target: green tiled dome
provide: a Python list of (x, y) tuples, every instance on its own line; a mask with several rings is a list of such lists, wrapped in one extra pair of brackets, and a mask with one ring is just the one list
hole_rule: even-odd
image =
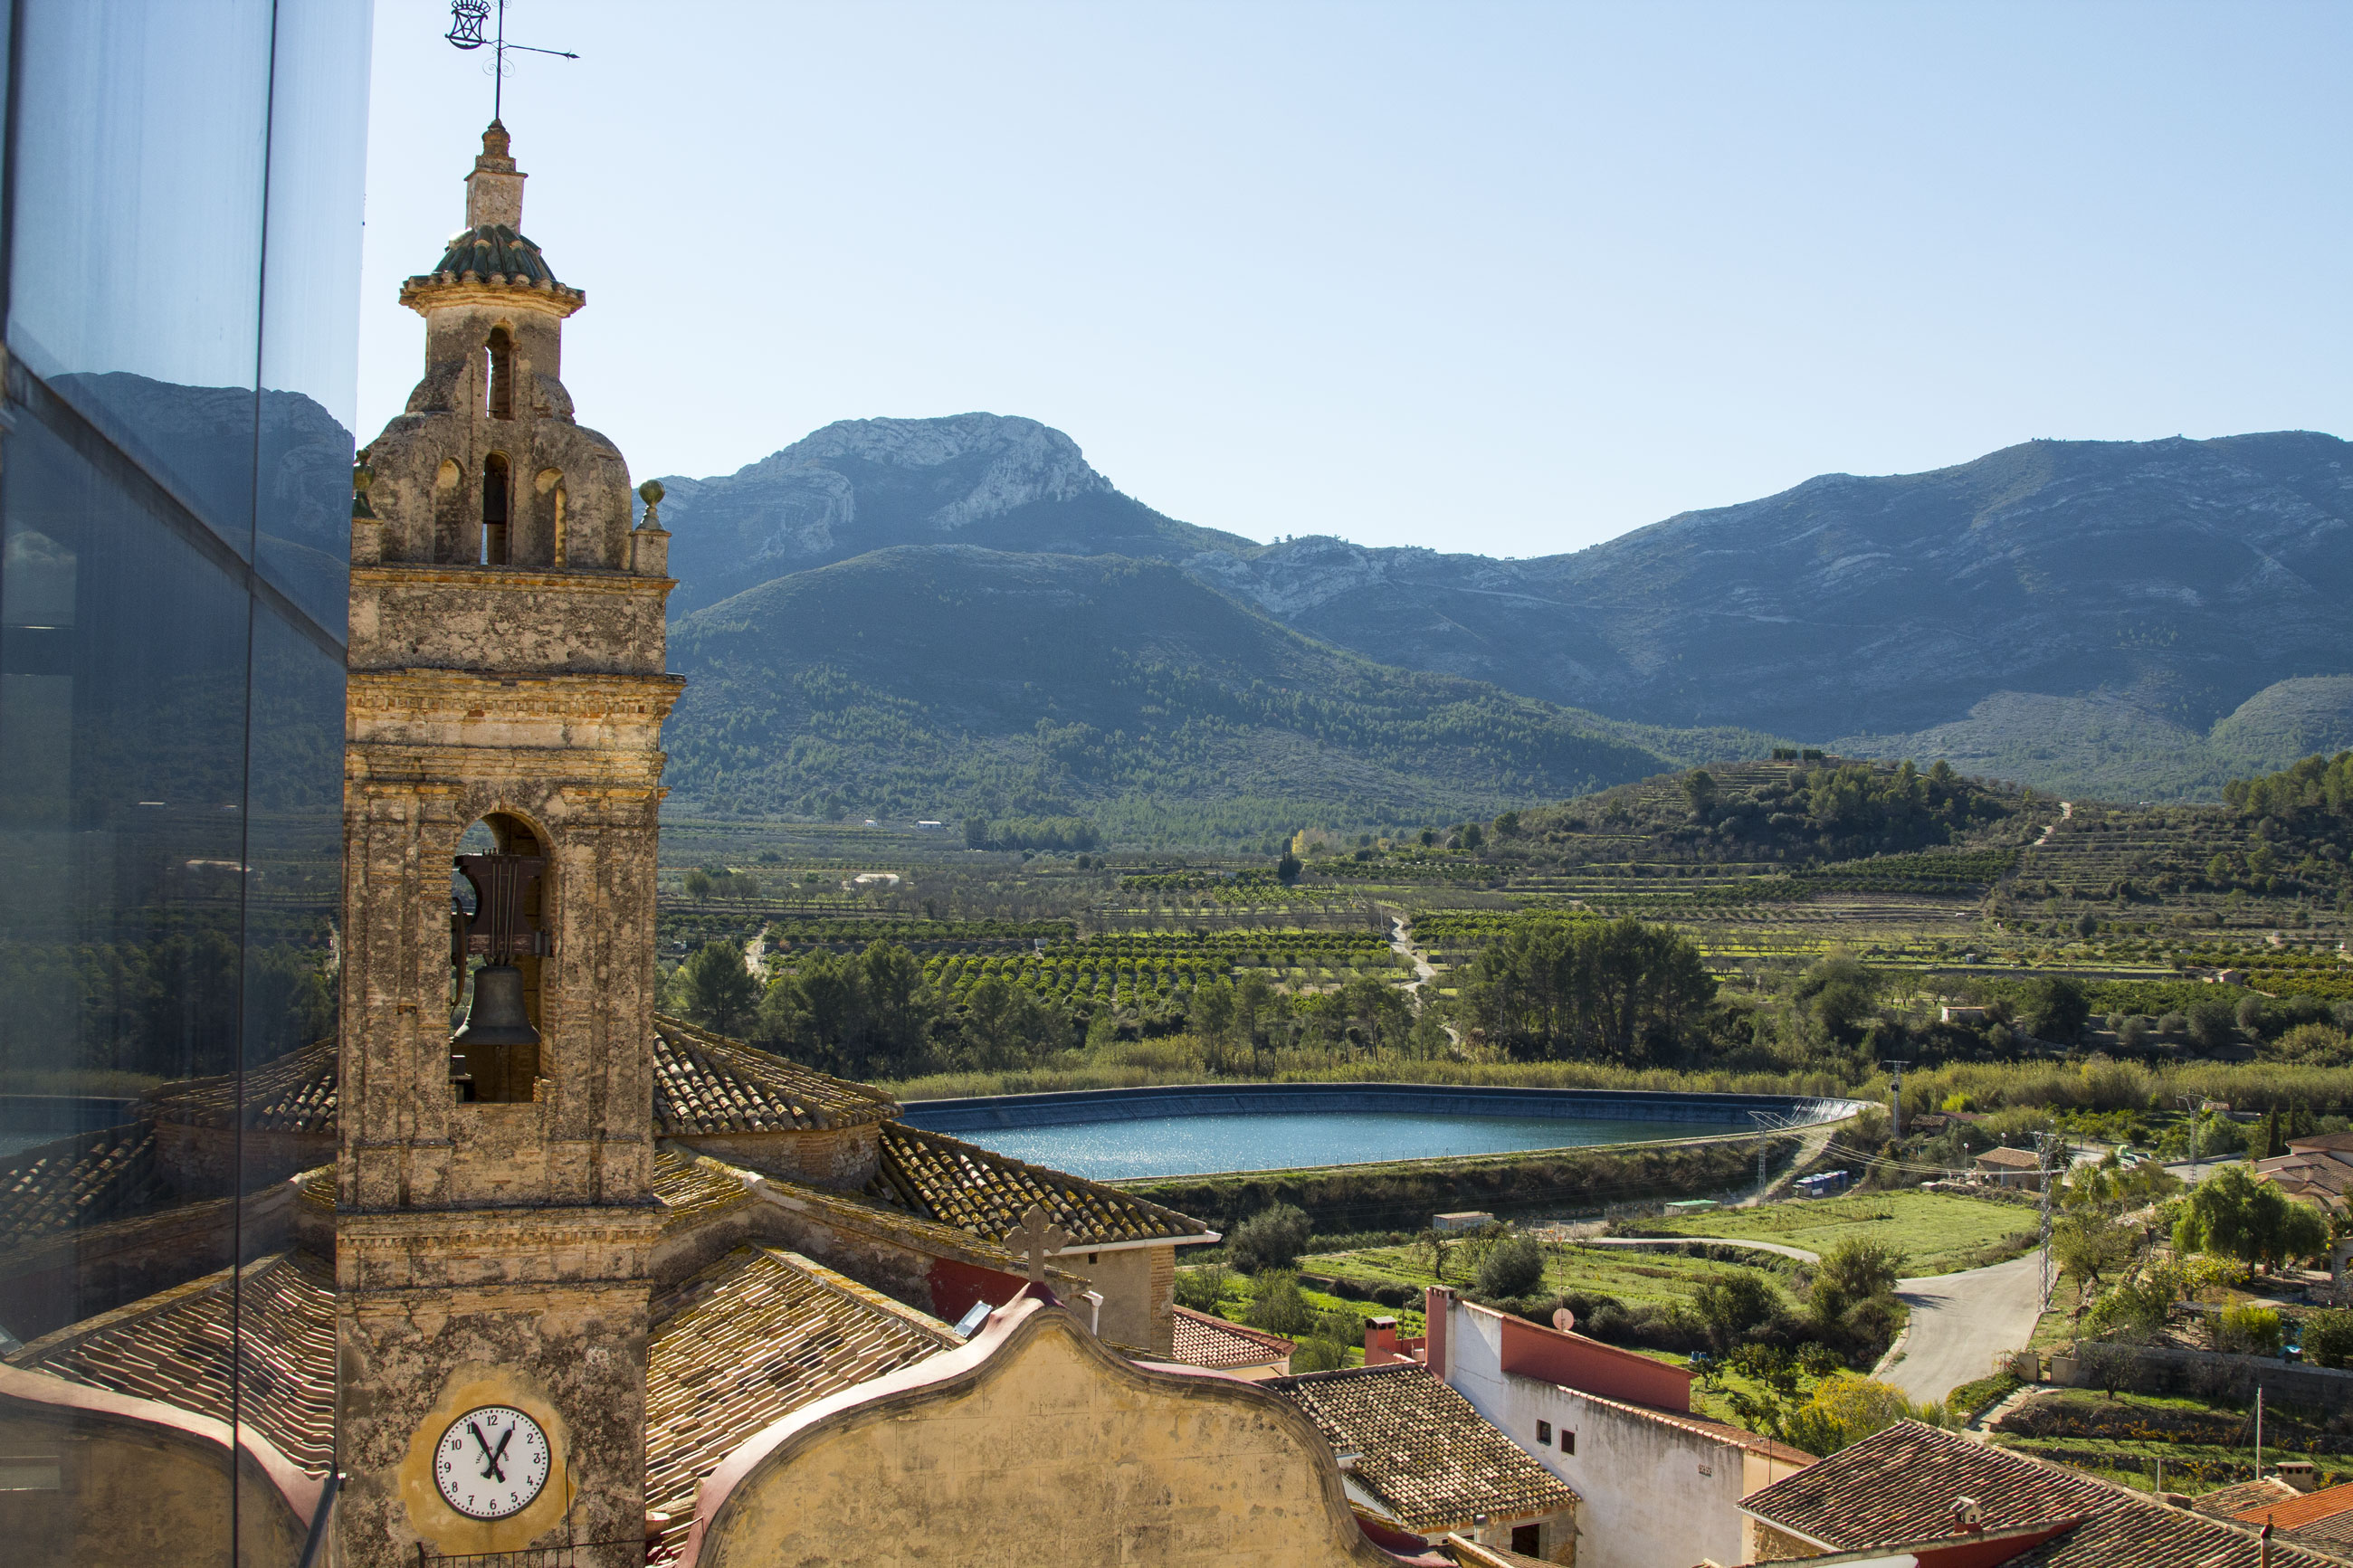
[(555, 286), (557, 282), (535, 243), (504, 225), (482, 225), (454, 235), (430, 275), (459, 279), (470, 273), (481, 279), (501, 275), (519, 284)]

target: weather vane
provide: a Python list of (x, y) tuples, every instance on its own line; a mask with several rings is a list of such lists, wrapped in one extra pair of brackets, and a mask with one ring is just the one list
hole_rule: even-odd
[(494, 0), (451, 0), (452, 26), (445, 37), (460, 50), (471, 50), (488, 46), (493, 49), (494, 100), (493, 120), (502, 119), (502, 83), (508, 68), (504, 57), (508, 50), (540, 53), (569, 59), (579, 58), (575, 53), (509, 43), (503, 37), (503, 23), (506, 0), (495, 0), (497, 22), (494, 37), (485, 37), (485, 26), (491, 17)]

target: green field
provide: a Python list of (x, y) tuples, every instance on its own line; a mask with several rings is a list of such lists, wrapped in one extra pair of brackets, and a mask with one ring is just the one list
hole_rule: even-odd
[[(1797, 1300), (1778, 1270), (1630, 1249), (1590, 1247), (1572, 1245), (1546, 1248), (1546, 1272), (1540, 1293), (1604, 1294), (1631, 1305), (1687, 1303), (1697, 1287), (1736, 1273), (1760, 1274), (1795, 1310)], [(1303, 1259), (1302, 1267), (1313, 1272), (1367, 1279), (1384, 1279), (1419, 1286), (1442, 1283), (1460, 1288), (1469, 1283), (1472, 1271), (1467, 1248), (1450, 1252), (1442, 1282), (1431, 1273), (1427, 1251), (1402, 1246), (1319, 1255)]]
[(1639, 1234), (1721, 1237), (1777, 1242), (1820, 1253), (1841, 1241), (1858, 1237), (1886, 1242), (1905, 1251), (1907, 1275), (1926, 1276), (1980, 1265), (2013, 1234), (2033, 1231), (2039, 1224), (2034, 1210), (2021, 1205), (1949, 1194), (1902, 1191), (1716, 1211), (1686, 1218), (1642, 1223)]

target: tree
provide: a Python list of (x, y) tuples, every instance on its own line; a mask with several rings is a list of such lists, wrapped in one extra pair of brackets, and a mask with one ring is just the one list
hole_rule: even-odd
[(1523, 1233), (1507, 1237), (1488, 1247), (1480, 1260), (1474, 1279), (1479, 1295), (1492, 1299), (1516, 1298), (1531, 1293), (1543, 1282), (1545, 1260), (1541, 1246), (1534, 1237)]
[(1474, 1027), (1493, 1043), (1523, 1058), (1591, 1059), (1639, 1062), (1672, 1047), (1717, 988), (1695, 944), (1683, 932), (1628, 918), (1620, 921), (1525, 921), (1487, 947), (1471, 965), (1461, 1000)]
[(1178, 1303), (1196, 1310), (1213, 1313), (1229, 1288), (1231, 1277), (1222, 1264), (1213, 1262), (1178, 1270), (1175, 1285), (1175, 1297)]
[(2198, 1004), (2188, 1010), (2188, 1026), (2191, 1041), (2201, 1049), (2210, 1051), (2222, 1049), (2235, 1042), (2235, 1011), (2230, 1004), (2221, 1002)]
[(1812, 1018), (1823, 1039), (1852, 1044), (1878, 1006), (1883, 978), (1849, 954), (1834, 953), (1810, 965), (1799, 979), (1793, 996), (1800, 1008)]
[(1289, 1337), (1303, 1336), (1315, 1325), (1316, 1312), (1302, 1294), (1296, 1275), (1287, 1271), (1271, 1271), (1261, 1277), (1253, 1289), (1253, 1298), (1245, 1320), (1252, 1327)]
[(2080, 984), (2070, 979), (2053, 976), (2036, 979), (2027, 988), (2021, 1001), (2020, 1022), (2036, 1037), (2063, 1044), (2073, 1042), (2089, 1019), (2091, 1009), (2087, 994)]
[(2317, 1366), (2341, 1369), (2353, 1365), (2353, 1310), (2333, 1310), (2314, 1313), (2306, 1318), (2300, 1342), (2306, 1358)]
[(1741, 1269), (1700, 1286), (1693, 1294), (1693, 1310), (1708, 1331), (1710, 1341), (1719, 1352), (1728, 1349), (1752, 1330), (1771, 1323), (1781, 1315), (1782, 1306), (1778, 1293), (1754, 1270)]
[(2184, 1203), (2174, 1230), (2174, 1247), (2180, 1252), (2201, 1252), (2265, 1267), (2327, 1249), (2328, 1224), (2316, 1208), (2291, 1200), (2276, 1185), (2253, 1178), (2242, 1165), (2226, 1166), (2194, 1189)]
[(749, 973), (743, 945), (731, 941), (705, 943), (680, 967), (677, 984), (683, 1007), (689, 1019), (722, 1035), (730, 1035), (753, 1016), (761, 999), (761, 985)]
[(1286, 848), (1277, 862), (1276, 874), (1278, 881), (1286, 887), (1295, 885), (1303, 870), (1303, 864), (1294, 853)]
[(1712, 775), (1704, 769), (1694, 768), (1683, 775), (1680, 784), (1688, 805), (1694, 810), (1703, 810), (1715, 800), (1717, 787), (1716, 782)]
[(1229, 1254), (1237, 1268), (1251, 1274), (1289, 1268), (1305, 1247), (1313, 1226), (1306, 1214), (1293, 1205), (1277, 1204), (1236, 1225), (1227, 1242)]
[(2075, 1279), (2079, 1313), (2091, 1289), (2105, 1275), (2129, 1263), (2137, 1245), (2134, 1230), (2095, 1212), (2070, 1215), (2052, 1226), (2052, 1255), (2063, 1273)]
[(1827, 1323), (1836, 1322), (1860, 1302), (1892, 1294), (1907, 1258), (1903, 1251), (1883, 1241), (1852, 1237), (1834, 1245), (1816, 1263), (1809, 1298), (1818, 1321)]
[(1791, 1416), (1787, 1428), (1788, 1440), (1819, 1456), (1831, 1454), (1903, 1420), (1919, 1420), (1942, 1426), (1949, 1419), (1943, 1406), (1933, 1402), (1915, 1405), (1894, 1386), (1871, 1377), (1838, 1373), (1821, 1382), (1810, 1401)]

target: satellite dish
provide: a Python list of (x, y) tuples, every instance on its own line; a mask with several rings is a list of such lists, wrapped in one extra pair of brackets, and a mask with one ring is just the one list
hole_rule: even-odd
[(1552, 1315), (1553, 1325), (1557, 1331), (1565, 1332), (1574, 1332), (1576, 1321), (1575, 1314), (1564, 1306), (1555, 1310)]

